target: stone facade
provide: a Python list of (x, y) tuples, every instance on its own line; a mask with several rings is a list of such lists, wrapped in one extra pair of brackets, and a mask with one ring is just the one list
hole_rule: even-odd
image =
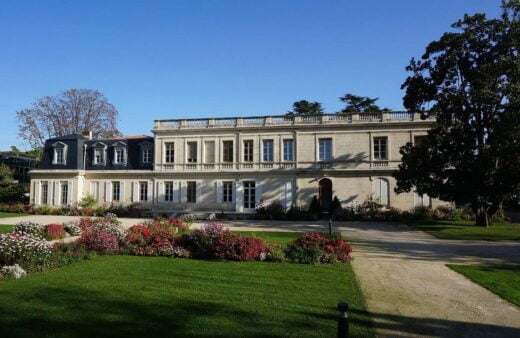
[(202, 211), (253, 212), (256, 207), (278, 201), (287, 208), (295, 205), (307, 208), (313, 196), (317, 196), (325, 208), (334, 195), (345, 205), (358, 204), (372, 196), (388, 206), (409, 210), (417, 206), (435, 206), (441, 202), (411, 193), (398, 195), (394, 193), (395, 180), (390, 176), (400, 162), (399, 148), (408, 142), (418, 142), (433, 124), (434, 120), (421, 120), (418, 115), (404, 112), (373, 113), (329, 114), (317, 116), (275, 116), (236, 118), (157, 120), (153, 128), (154, 137), (132, 137), (113, 140), (93, 140), (84, 136), (74, 135), (48, 140), (40, 169), (31, 171), (31, 202), (36, 205), (43, 204), (54, 206), (77, 202), (87, 194), (94, 195), (100, 204), (121, 203), (140, 203), (157, 212)]

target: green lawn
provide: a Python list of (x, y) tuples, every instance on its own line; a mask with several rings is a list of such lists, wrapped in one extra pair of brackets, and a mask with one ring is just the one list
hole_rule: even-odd
[(12, 231), (13, 227), (14, 226), (10, 225), (0, 224), (0, 234), (4, 233), (8, 233)]
[(0, 218), (17, 217), (22, 216), (26, 216), (26, 214), (20, 213), (12, 213), (4, 212), (0, 212)]
[(102, 256), (61, 269), (33, 275), (17, 280), (3, 280), (0, 284), (0, 337), (50, 336), (195, 336), (218, 337), (240, 336), (301, 337), (333, 337), (336, 333), (336, 305), (339, 300), (348, 300), (353, 310), (351, 332), (353, 336), (373, 336), (369, 318), (365, 310), (365, 302), (357, 281), (350, 265), (305, 265), (285, 263), (245, 262), (224, 262), (154, 257), (114, 256)]
[(492, 241), (509, 240), (520, 240), (520, 224), (516, 223), (496, 223), (492, 226), (487, 228), (484, 227), (474, 226), (472, 221), (418, 221), (408, 223), (408, 225), (427, 232), (435, 237), (443, 239), (468, 240), (488, 240)]
[(492, 266), (493, 267), (461, 265), (447, 265), (453, 270), (465, 276), (474, 282), (486, 288), (512, 303), (520, 307), (520, 267), (508, 267), (504, 266), (500, 267)]
[(269, 243), (282, 246), (286, 246), (290, 242), (294, 240), (303, 233), (299, 232), (273, 232), (275, 231), (270, 232), (250, 231), (232, 231), (244, 236), (252, 236), (257, 237), (264, 240)]

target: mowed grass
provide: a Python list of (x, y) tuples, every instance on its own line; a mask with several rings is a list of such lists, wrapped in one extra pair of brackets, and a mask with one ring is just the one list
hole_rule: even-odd
[(447, 265), (453, 270), (465, 276), (474, 282), (482, 286), (512, 303), (520, 307), (520, 267), (510, 267), (504, 266), (500, 267), (496, 266), (491, 267), (462, 265)]
[(332, 337), (336, 335), (337, 301), (346, 299), (353, 310), (350, 327), (352, 336), (373, 336), (370, 321), (365, 309), (365, 302), (351, 266), (347, 264), (325, 265), (306, 265), (285, 263), (208, 261), (159, 257), (101, 256), (89, 261), (84, 261), (59, 270), (33, 275), (17, 280), (0, 281), (0, 337), (58, 336), (62, 337), (79, 336), (121, 336), (140, 337), (144, 336), (269, 337)]
[(20, 213), (12, 213), (4, 212), (0, 212), (0, 218), (6, 218), (13, 217), (26, 216), (26, 214)]
[(415, 221), (407, 224), (416, 228), (424, 231), (438, 238), (444, 239), (463, 240), (487, 240), (491, 241), (512, 240), (520, 240), (520, 224), (516, 223), (494, 223), (492, 227), (487, 227), (474, 226), (474, 221)]
[(0, 234), (7, 233), (11, 232), (13, 229), (13, 225), (0, 224)]
[(271, 244), (278, 245), (284, 247), (290, 242), (298, 238), (302, 233), (300, 232), (277, 232), (273, 231), (269, 232), (268, 231), (264, 232), (260, 231), (232, 231), (244, 236), (251, 236), (259, 238)]

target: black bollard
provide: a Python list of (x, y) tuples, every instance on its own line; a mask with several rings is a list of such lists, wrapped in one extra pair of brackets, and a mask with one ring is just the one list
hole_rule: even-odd
[(339, 312), (338, 321), (338, 329), (337, 334), (338, 338), (345, 338), (349, 336), (349, 332), (348, 313), (349, 306), (347, 302), (342, 301), (338, 303), (337, 307), (340, 313)]

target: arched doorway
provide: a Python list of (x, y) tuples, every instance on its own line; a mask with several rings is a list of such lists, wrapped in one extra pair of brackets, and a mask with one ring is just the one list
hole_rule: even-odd
[(319, 200), (320, 206), (322, 211), (329, 211), (331, 205), (332, 199), (332, 182), (330, 179), (324, 178), (319, 181)]

